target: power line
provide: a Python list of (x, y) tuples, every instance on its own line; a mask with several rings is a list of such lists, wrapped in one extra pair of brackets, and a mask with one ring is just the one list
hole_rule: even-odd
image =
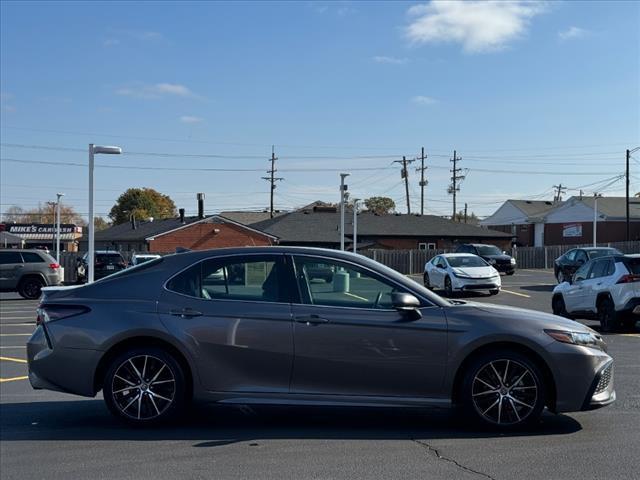
[(453, 168), (449, 171), (452, 173), (451, 180), (452, 182), (448, 189), (448, 193), (453, 195), (453, 209), (452, 220), (455, 221), (456, 217), (456, 199), (457, 193), (460, 189), (459, 181), (464, 180), (465, 176), (459, 174), (462, 170), (461, 168), (457, 168), (457, 162), (462, 158), (457, 157), (457, 153), (454, 149), (453, 159), (449, 160), (453, 163)]
[(262, 179), (270, 182), (270, 218), (273, 218), (274, 214), (274, 192), (276, 188), (276, 181), (282, 181), (285, 179), (281, 177), (274, 177), (276, 170), (275, 165), (275, 161), (278, 159), (275, 155), (275, 148), (276, 147), (272, 146), (272, 154), (270, 159), (271, 165), (271, 169), (266, 172), (271, 175), (268, 177), (261, 177)]

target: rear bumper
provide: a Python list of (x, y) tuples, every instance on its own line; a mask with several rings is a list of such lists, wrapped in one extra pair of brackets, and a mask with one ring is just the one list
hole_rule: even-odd
[(622, 308), (623, 309), (618, 310), (618, 314), (623, 316), (627, 316), (632, 318), (636, 318), (640, 320), (640, 298), (635, 297), (629, 300)]
[(53, 344), (44, 327), (38, 326), (27, 343), (27, 356), (29, 372), (29, 381), (34, 389), (45, 389), (70, 393), (91, 397), (95, 396), (94, 385), (94, 375), (99, 361), (103, 352), (95, 350), (57, 347)]

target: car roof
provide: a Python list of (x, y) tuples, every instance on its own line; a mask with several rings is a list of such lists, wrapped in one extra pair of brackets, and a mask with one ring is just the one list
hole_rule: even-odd
[(439, 255), (446, 258), (455, 257), (477, 257), (477, 255), (469, 253), (447, 253)]

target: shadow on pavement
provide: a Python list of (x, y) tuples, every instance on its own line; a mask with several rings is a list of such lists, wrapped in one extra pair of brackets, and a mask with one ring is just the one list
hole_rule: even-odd
[(552, 292), (555, 287), (555, 285), (550, 284), (548, 285), (538, 285), (522, 286), (518, 287), (522, 290), (532, 291), (539, 292)]
[(506, 433), (470, 428), (454, 411), (444, 410), (434, 411), (378, 408), (334, 407), (265, 407), (194, 405), (189, 414), (178, 422), (166, 426), (147, 428), (134, 428), (122, 423), (109, 414), (101, 400), (66, 401), (17, 403), (3, 403), (0, 412), (0, 440), (4, 442), (30, 440), (74, 441), (93, 440), (127, 440), (140, 441), (181, 440), (194, 441), (194, 447), (213, 447), (235, 443), (268, 439), (363, 439), (384, 440), (476, 438), (489, 438), (510, 436), (561, 435), (572, 434), (582, 429), (580, 423), (568, 416), (545, 413), (538, 424), (528, 429)]

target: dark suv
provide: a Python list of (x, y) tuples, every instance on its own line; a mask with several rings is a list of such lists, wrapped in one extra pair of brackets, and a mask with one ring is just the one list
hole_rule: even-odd
[(613, 255), (623, 255), (620, 251), (614, 248), (604, 247), (588, 247), (584, 248), (575, 248), (568, 251), (554, 261), (554, 274), (559, 284), (565, 281), (570, 281), (572, 276), (582, 265), (595, 258)]
[[(96, 280), (107, 276), (127, 268), (127, 263), (121, 254), (115, 251), (96, 251), (94, 259), (94, 279)], [(76, 269), (77, 273), (77, 281), (84, 284), (87, 280), (88, 272), (88, 266), (87, 261), (88, 255), (86, 252), (85, 255), (77, 260), (77, 265)]]
[(483, 244), (460, 244), (454, 253), (467, 253), (474, 254), (481, 257), (497, 270), (508, 275), (512, 275), (515, 273), (516, 265), (516, 260), (505, 252), (493, 245)]
[(43, 286), (55, 286), (62, 283), (60, 266), (55, 259), (45, 252), (40, 250), (14, 249), (2, 249), (0, 253), (0, 291), (16, 291), (23, 297), (27, 299), (39, 299)]

